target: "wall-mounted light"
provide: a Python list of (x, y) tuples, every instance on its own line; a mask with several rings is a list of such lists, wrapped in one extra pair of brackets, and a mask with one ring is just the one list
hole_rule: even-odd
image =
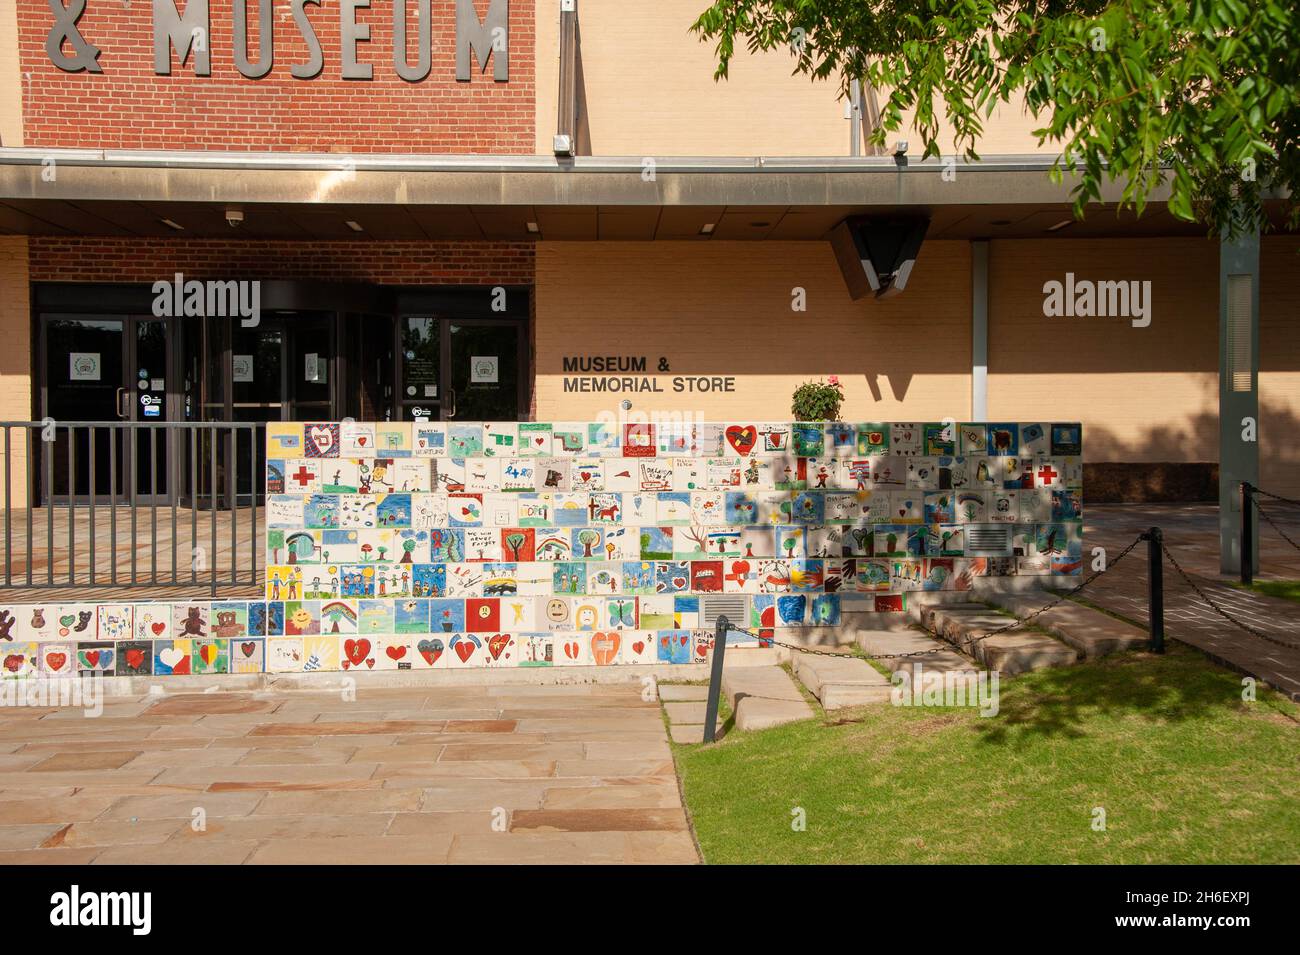
[(531, 234), (540, 234), (540, 229), (538, 223), (534, 221), (527, 221), (526, 226), (527, 232)]
[(363, 227), (357, 222), (353, 220), (345, 220), (345, 224), (353, 231), (359, 233), (364, 231)]
[(1047, 228), (1045, 231), (1050, 232), (1056, 232), (1073, 224), (1075, 220), (1067, 219), (1059, 222)]
[(171, 219), (167, 218), (163, 218), (159, 221), (166, 226), (177, 231), (184, 231), (185, 227)]
[(699, 233), (700, 235), (709, 236), (713, 234), (716, 224), (714, 223), (706, 223), (701, 228)]

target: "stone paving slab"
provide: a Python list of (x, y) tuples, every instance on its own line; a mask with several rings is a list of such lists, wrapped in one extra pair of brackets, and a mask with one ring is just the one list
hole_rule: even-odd
[[(698, 862), (698, 855), (686, 821), (658, 702), (645, 702), (640, 682), (601, 685), (360, 688), (354, 703), (335, 693), (222, 692), (120, 698), (112, 716), (95, 719), (67, 710), (0, 709), (0, 863), (348, 864), (458, 862)], [(193, 829), (197, 809), (205, 825)]]
[[(1236, 626), (1209, 608), (1170, 565), (1164, 569), (1166, 636), (1202, 650), (1218, 664), (1255, 677), (1300, 702), (1300, 606), (1294, 602), (1241, 590), (1219, 572), (1217, 507), (1213, 505), (1093, 505), (1085, 511), (1085, 540), (1115, 555), (1150, 526), (1161, 527), (1167, 547), (1199, 587), (1239, 621), (1290, 646), (1280, 647)], [(1090, 601), (1145, 626), (1149, 626), (1145, 558), (1140, 546), (1124, 563), (1122, 572), (1102, 574), (1083, 595)], [(1261, 523), (1259, 579), (1300, 579), (1300, 552), (1286, 543), (1273, 528)], [(1300, 509), (1275, 507), (1269, 511), (1293, 539), (1300, 540)]]

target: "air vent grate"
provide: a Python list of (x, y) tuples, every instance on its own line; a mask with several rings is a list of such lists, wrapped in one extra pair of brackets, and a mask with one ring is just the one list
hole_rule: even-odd
[(1010, 556), (1012, 552), (1011, 526), (1003, 524), (972, 524), (965, 527), (965, 555), (970, 556), (984, 556), (989, 557)]
[(719, 616), (725, 615), (732, 624), (746, 629), (749, 624), (749, 599), (743, 595), (704, 595), (701, 600), (701, 625), (714, 630)]

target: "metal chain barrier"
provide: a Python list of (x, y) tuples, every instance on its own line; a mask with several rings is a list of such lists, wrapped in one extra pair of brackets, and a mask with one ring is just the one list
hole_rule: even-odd
[(1255, 488), (1251, 495), (1251, 499), (1256, 511), (1262, 519), (1269, 523), (1282, 538), (1295, 549), (1300, 550), (1300, 545), (1287, 534), (1267, 511), (1263, 509), (1257, 495), (1265, 495), (1283, 502), (1300, 506), (1300, 502), (1294, 502), (1276, 496)]
[(1300, 649), (1300, 645), (1289, 643), (1275, 638), (1241, 621), (1226, 611), (1195, 582), (1181, 566), (1165, 544), (1161, 543), (1161, 548), (1165, 556), (1183, 580), (1200, 598), (1218, 614), (1240, 629), (1272, 644), (1289, 649)]
[[(1042, 614), (1052, 609), (1071, 597), (1081, 592), (1102, 575), (1117, 565), (1126, 557), (1146, 538), (1140, 535), (1103, 569), (1096, 571), (1083, 582), (1022, 619), (1017, 619), (1006, 625), (973, 638), (968, 638), (960, 644), (944, 645), (922, 651), (885, 655), (866, 654), (871, 660), (917, 658), (955, 650), (963, 652), (975, 644), (994, 636), (1021, 628)], [(819, 656), (844, 657), (842, 652), (821, 650), (782, 642), (730, 624), (729, 631), (742, 633), (769, 645)]]
[(1271, 499), (1288, 505), (1300, 507), (1300, 500), (1291, 499), (1266, 491), (1261, 488), (1252, 486), (1252, 494), (1265, 496)]
[[(1082, 592), (1102, 576), (1120, 564), (1142, 542), (1148, 543), (1148, 577), (1150, 609), (1150, 652), (1164, 653), (1163, 559), (1167, 559), (1182, 579), (1201, 600), (1218, 614), (1241, 630), (1271, 644), (1293, 650), (1300, 649), (1300, 645), (1285, 642), (1239, 620), (1220, 606), (1182, 567), (1164, 542), (1160, 528), (1153, 527), (1140, 534), (1102, 569), (1094, 572), (1081, 583), (1025, 617), (957, 644), (941, 643), (932, 649), (895, 654), (865, 654), (871, 660), (918, 658), (954, 650), (966, 652), (974, 645), (991, 637), (1021, 628), (1066, 600)], [(703, 739), (707, 744), (714, 741), (721, 688), (724, 656), (729, 632), (740, 633), (766, 645), (819, 656), (844, 657), (843, 652), (823, 650), (784, 642), (758, 632), (732, 624), (725, 615), (716, 620), (715, 641)]]

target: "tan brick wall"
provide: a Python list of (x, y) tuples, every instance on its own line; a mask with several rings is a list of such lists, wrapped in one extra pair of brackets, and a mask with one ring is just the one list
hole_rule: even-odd
[[(838, 374), (847, 389), (843, 417), (858, 420), (942, 419), (969, 416), (970, 316), (969, 245), (963, 242), (934, 242), (924, 245), (907, 293), (889, 301), (851, 301), (827, 242), (539, 243), (537, 256), (536, 413), (539, 419), (587, 418), (616, 409), (623, 395), (563, 393), (564, 355), (645, 356), (651, 376), (664, 356), (672, 372), (656, 375), (666, 394), (630, 394), (635, 410), (697, 412), (711, 418), (783, 419), (789, 416), (791, 392), (804, 380)], [(672, 377), (677, 376), (736, 376), (735, 394), (673, 394)], [(791, 311), (793, 288), (807, 289), (807, 312)]]
[[(1208, 240), (1163, 238), (1101, 241), (1067, 240), (993, 242), (990, 254), (990, 366), (989, 411), (991, 418), (1024, 419), (1026, 398), (1034, 414), (1084, 422), (1088, 461), (1218, 462), (1218, 332), (1219, 264), (1217, 243)], [(1261, 256), (1260, 460), (1262, 485), (1288, 495), (1300, 494), (1300, 451), (1293, 437), (1300, 429), (1300, 336), (1295, 331), (1300, 302), (1300, 238), (1272, 236), (1264, 238)], [(1069, 270), (1079, 279), (1151, 279), (1153, 308), (1151, 327), (1134, 329), (1128, 320), (1043, 317), (1043, 284), (1050, 279), (1063, 280)]]
[[(1202, 239), (1161, 239), (1143, 240), (1018, 240), (990, 243), (990, 344), (989, 418), (1023, 421), (1038, 417), (1083, 421), (1088, 462), (1218, 461), (1217, 382), (1218, 245)], [(1063, 282), (1068, 271), (1079, 280), (1152, 280), (1152, 321), (1148, 328), (1134, 328), (1128, 319), (1043, 316), (1044, 283), (1053, 279)]]
[[(32, 345), (30, 331), (28, 256), (28, 241), (26, 237), (0, 236), (0, 340), (5, 344), (0, 350), (0, 420), (25, 421), (30, 419), (32, 402), (31, 387)], [(12, 436), (12, 460), (5, 460), (3, 439), (0, 435), (0, 468), (9, 468), (13, 506), (24, 506), (26, 501), (26, 484), (25, 480), (27, 456), (23, 433), (15, 431)], [(3, 494), (3, 473), (0, 469), (0, 495)]]
[(24, 88), (21, 75), (18, 39), (16, 0), (0, 0), (0, 146), (15, 147), (24, 145), (23, 126), (22, 92)]
[[(791, 75), (792, 59), (781, 55), (737, 55), (728, 81), (715, 83), (713, 45), (701, 42), (687, 30), (706, 5), (694, 0), (657, 0), (653, 3), (614, 3), (579, 0), (579, 19), (591, 150), (594, 155), (848, 155), (850, 132), (833, 84)], [(538, 0), (537, 152), (551, 154), (558, 92), (558, 0)]]
[(1300, 238), (1293, 236), (1264, 237), (1261, 250), (1260, 387), (1260, 485), (1270, 491), (1292, 497), (1300, 497), (1300, 377)]
[[(969, 251), (965, 242), (927, 242), (907, 292), (890, 302), (851, 302), (826, 243), (574, 243), (542, 242), (537, 250), (536, 415), (540, 418), (583, 418), (616, 410), (622, 394), (564, 393), (564, 355), (645, 356), (649, 374), (670, 390), (673, 376), (736, 376), (734, 394), (630, 394), (635, 409), (694, 411), (709, 417), (780, 418), (788, 413), (790, 392), (803, 380), (838, 373), (848, 394), (843, 417), (864, 420), (961, 418), (970, 414)], [(990, 244), (990, 420), (1082, 420), (1089, 462), (1218, 462), (1218, 247), (1212, 241), (1188, 239), (1000, 241)], [(1300, 427), (1300, 338), (1293, 329), (1300, 300), (1300, 239), (1266, 238), (1262, 257), (1261, 484), (1287, 494), (1300, 494), (1296, 472), (1300, 453), (1291, 437)], [(1128, 319), (1048, 318), (1042, 314), (1044, 282), (1073, 271), (1077, 279), (1152, 281), (1151, 327), (1135, 329)], [(791, 288), (808, 289), (808, 313), (790, 312)], [(655, 374), (659, 357), (667, 358), (671, 372)]]
[[(702, 42), (688, 29), (706, 5), (698, 0), (658, 0), (652, 3), (615, 3), (579, 0), (579, 21), (592, 154), (648, 156), (747, 156), (751, 155), (848, 156), (851, 133), (836, 80), (814, 81), (804, 74), (792, 75), (793, 59), (780, 51), (751, 56), (742, 48), (733, 59), (728, 80), (714, 82), (716, 61), (713, 42)], [(550, 155), (556, 123), (558, 71), (558, 0), (537, 0), (537, 153)], [(1029, 131), (1037, 124), (1014, 106), (1005, 106), (987, 121), (987, 134), (980, 147), (982, 154), (1039, 152)], [(951, 130), (944, 126), (939, 142), (946, 155), (951, 152)], [(919, 154), (919, 137), (903, 131), (890, 139), (908, 138)]]

